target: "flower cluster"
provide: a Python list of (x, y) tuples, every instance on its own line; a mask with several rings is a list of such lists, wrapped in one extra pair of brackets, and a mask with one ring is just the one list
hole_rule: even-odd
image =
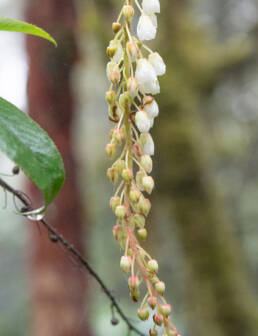
[[(147, 239), (146, 219), (151, 209), (151, 203), (146, 195), (151, 194), (154, 187), (154, 181), (150, 174), (152, 170), (152, 157), (154, 153), (154, 143), (150, 131), (159, 112), (159, 107), (153, 96), (160, 92), (158, 77), (165, 74), (166, 67), (160, 55), (156, 52), (151, 51), (142, 41), (155, 39), (157, 30), (157, 19), (156, 14), (160, 12), (160, 5), (159, 0), (142, 0), (141, 6), (137, 0), (126, 0), (117, 21), (113, 23), (112, 28), (115, 35), (107, 48), (107, 54), (110, 60), (107, 66), (107, 76), (110, 82), (110, 88), (106, 95), (106, 100), (109, 107), (109, 119), (116, 124), (110, 133), (110, 141), (106, 147), (106, 152), (109, 157), (117, 159), (107, 171), (107, 176), (112, 183), (118, 186), (114, 195), (110, 201), (110, 206), (116, 217), (116, 224), (113, 228), (113, 235), (124, 251), (120, 264), (121, 269), (126, 273), (130, 273), (128, 283), (131, 299), (137, 303), (140, 298), (140, 292), (141, 282), (146, 284), (146, 293), (138, 310), (138, 317), (144, 321), (149, 319), (151, 310), (154, 323), (153, 327), (149, 332), (150, 336), (158, 335), (157, 327), (163, 327), (163, 336), (179, 335), (170, 318), (171, 307), (164, 298), (165, 284), (158, 277), (158, 264), (141, 246), (139, 241)], [(140, 10), (140, 16), (137, 26), (137, 38), (131, 34), (131, 25), (135, 12), (135, 6)]]

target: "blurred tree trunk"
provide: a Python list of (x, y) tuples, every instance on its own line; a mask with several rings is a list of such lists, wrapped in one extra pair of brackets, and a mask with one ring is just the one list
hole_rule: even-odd
[[(35, 120), (47, 131), (54, 141), (62, 154), (66, 170), (67, 178), (64, 186), (54, 205), (49, 209), (47, 220), (60, 231), (81, 251), (83, 250), (83, 237), (80, 195), (76, 179), (77, 170), (72, 145), (71, 129), (74, 111), (73, 95), (71, 88), (71, 77), (74, 65), (78, 57), (78, 52), (75, 37), (76, 17), (74, 1), (69, 0), (31, 0), (28, 5), (27, 12), (27, 20), (44, 28), (55, 37), (58, 43), (58, 48), (40, 39), (28, 36), (27, 43), (29, 58), (29, 78), (28, 82), (29, 110), (31, 117)], [(85, 280), (78, 267), (70, 260), (69, 255), (49, 240), (45, 233), (40, 234), (34, 225), (32, 231), (32, 258), (31, 276), (32, 298), (31, 335), (44, 336), (85, 336), (90, 335), (85, 310)], [(38, 191), (31, 185), (29, 186), (33, 200), (39, 200)]]
[[(189, 281), (185, 289), (185, 298), (188, 310), (189, 326), (186, 336), (214, 336), (257, 335), (258, 325), (258, 310), (250, 288), (241, 255), (241, 250), (233, 231), (233, 225), (225, 213), (221, 202), (217, 194), (213, 177), (209, 173), (209, 158), (206, 154), (209, 149), (208, 143), (208, 136), (202, 127), (200, 116), (201, 106), (220, 74), (218, 63), (223, 70), (223, 61), (230, 65), (230, 60), (226, 60), (217, 52), (220, 48), (207, 39), (205, 31), (195, 27), (187, 10), (188, 2), (180, 0), (165, 0), (162, 9), (163, 20), (160, 44), (160, 51), (167, 63), (168, 69), (166, 76), (161, 79), (162, 94), (159, 98), (161, 113), (156, 130), (156, 138), (158, 158), (157, 169), (157, 185), (159, 195), (163, 193), (167, 197), (171, 198), (171, 213), (176, 220), (178, 236), (189, 272)], [(236, 61), (233, 56), (232, 64)]]

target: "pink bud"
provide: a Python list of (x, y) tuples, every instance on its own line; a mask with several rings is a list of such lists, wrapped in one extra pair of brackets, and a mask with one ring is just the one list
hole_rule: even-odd
[(147, 301), (149, 305), (151, 308), (151, 309), (155, 309), (155, 308), (157, 304), (157, 297), (153, 296), (152, 296), (150, 297), (149, 297)]
[(152, 336), (158, 336), (158, 334), (157, 330), (153, 329), (150, 329), (149, 331), (149, 335)]
[(164, 320), (163, 315), (159, 314), (155, 315), (154, 314), (153, 319), (154, 323), (158, 325), (159, 326), (161, 326), (162, 325)]
[(137, 276), (130, 276), (128, 280), (128, 285), (130, 290), (135, 290), (139, 288), (139, 284), (140, 284), (139, 280)]

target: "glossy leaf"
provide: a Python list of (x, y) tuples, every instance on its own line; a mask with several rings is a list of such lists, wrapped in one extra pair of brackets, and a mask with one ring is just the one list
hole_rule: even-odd
[(20, 32), (22, 33), (34, 35), (48, 40), (54, 44), (56, 46), (58, 45), (57, 44), (53, 37), (47, 33), (47, 32), (40, 28), (34, 25), (21, 21), (8, 18), (0, 17), (0, 30), (5, 31)]
[(58, 193), (63, 184), (65, 177), (63, 162), (61, 157), (54, 143), (42, 128), (28, 116), (12, 104), (4, 99), (0, 98), (0, 150), (3, 152), (23, 170), (26, 175), (37, 185), (44, 195), (45, 201), (45, 205), (41, 210), (45, 210), (46, 206), (51, 203)]

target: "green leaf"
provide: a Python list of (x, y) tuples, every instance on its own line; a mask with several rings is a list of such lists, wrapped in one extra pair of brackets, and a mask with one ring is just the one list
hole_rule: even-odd
[(0, 30), (5, 31), (21, 32), (22, 33), (34, 35), (48, 40), (54, 44), (56, 46), (58, 45), (57, 44), (53, 37), (47, 33), (47, 32), (40, 28), (34, 25), (21, 21), (8, 18), (0, 17)]
[(12, 104), (4, 99), (0, 98), (0, 149), (23, 170), (26, 175), (34, 182), (43, 193), (45, 200), (45, 206), (40, 210), (44, 211), (47, 206), (51, 203), (58, 193), (64, 183), (65, 175), (63, 163), (62, 159), (54, 143), (43, 129), (27, 115)]

